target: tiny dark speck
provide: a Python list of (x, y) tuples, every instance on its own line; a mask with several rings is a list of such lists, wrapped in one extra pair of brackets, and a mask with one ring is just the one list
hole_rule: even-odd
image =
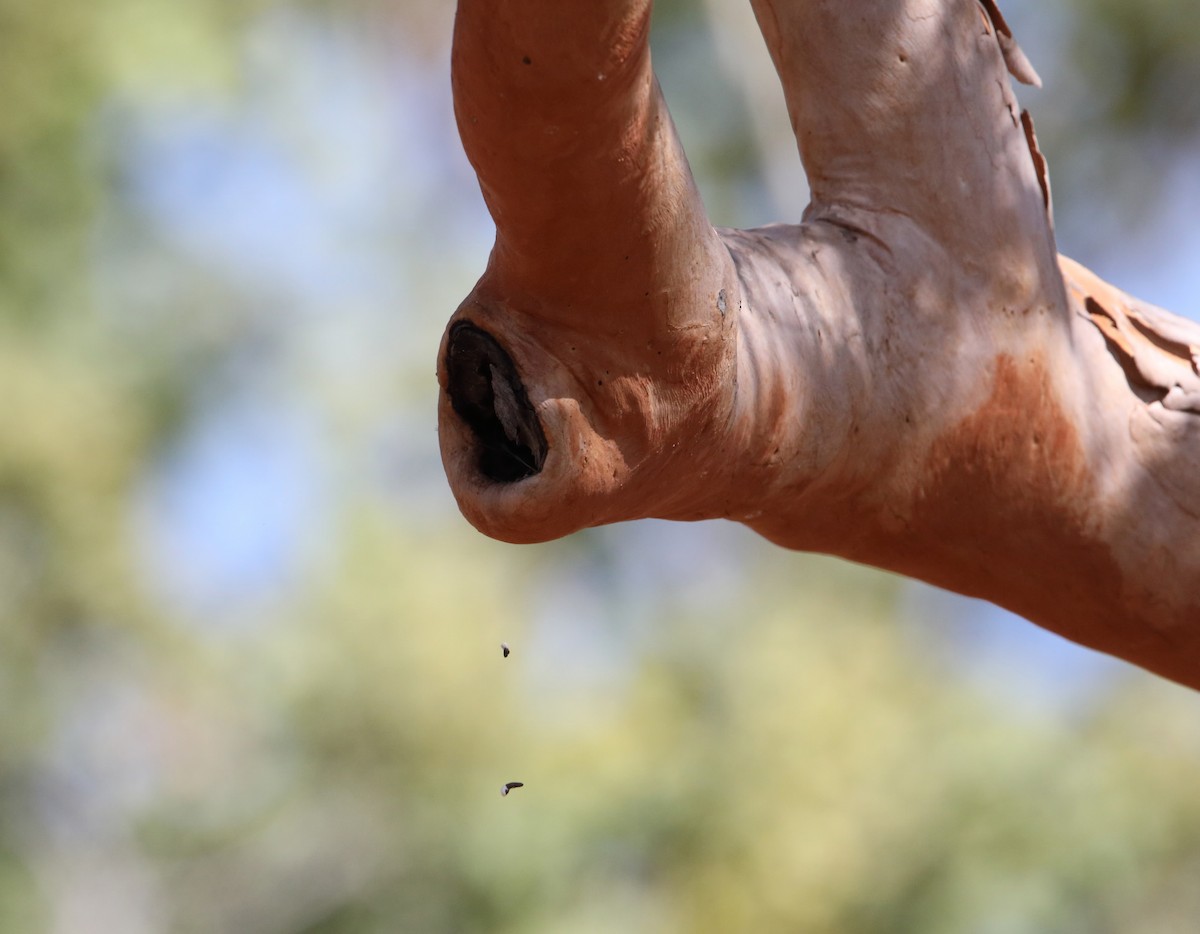
[(533, 60), (528, 56), (524, 56), (522, 59), (523, 64), (527, 65), (531, 65)]
[(503, 657), (507, 658), (510, 654), (510, 647), (505, 643), (501, 643)]
[(501, 791), (501, 796), (507, 796), (512, 789), (525, 786), (523, 782), (508, 782), (503, 787)]

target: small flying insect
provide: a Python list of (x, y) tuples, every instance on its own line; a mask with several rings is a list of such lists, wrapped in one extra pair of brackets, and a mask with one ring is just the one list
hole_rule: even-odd
[(507, 796), (511, 790), (524, 786), (524, 782), (507, 782), (501, 790), (501, 796)]
[(505, 643), (501, 643), (501, 650), (502, 648), (503, 657), (507, 658), (510, 654), (510, 647)]

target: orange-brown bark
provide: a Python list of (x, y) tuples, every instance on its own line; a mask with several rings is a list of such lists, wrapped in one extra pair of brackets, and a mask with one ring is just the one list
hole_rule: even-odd
[(1200, 688), (1200, 328), (1130, 298), (1055, 252), (1047, 177), (1029, 119), (1016, 105), (1006, 73), (1036, 80), (991, 1), (963, 0), (755, 0), (755, 10), (780, 76), (813, 197), (802, 223), (744, 231), (712, 229), (650, 68), (647, 0), (562, 4), (552, 0), (460, 0), (455, 38), (454, 83), (459, 128), (498, 229), (488, 270), (450, 323), (439, 357), (441, 443), (448, 476), (464, 514), (485, 533), (513, 542), (545, 540), (596, 524), (645, 517), (740, 520), (785, 547), (837, 554), (993, 600), (1059, 633)]

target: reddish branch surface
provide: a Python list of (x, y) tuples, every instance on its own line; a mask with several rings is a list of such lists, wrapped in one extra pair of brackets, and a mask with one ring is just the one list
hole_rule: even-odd
[(801, 223), (753, 230), (715, 230), (707, 218), (651, 68), (648, 46), (649, 0), (459, 0), (452, 68), (458, 125), (498, 231), (486, 274), (453, 317), (439, 354), (441, 446), (447, 474), (464, 515), (484, 533), (512, 542), (544, 541), (592, 525), (644, 517), (733, 519), (786, 547), (840, 555), (994, 601), (1054, 631), (1187, 684), (1200, 686), (1200, 327), (1128, 297), (1055, 251), (1045, 170), (1028, 117), (1018, 109), (1007, 75), (1037, 81), (990, 0), (755, 0), (755, 10), (781, 79), (813, 199)]

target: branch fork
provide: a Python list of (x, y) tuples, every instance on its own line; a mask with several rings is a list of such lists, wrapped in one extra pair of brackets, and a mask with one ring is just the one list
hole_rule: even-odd
[(1200, 327), (1131, 298), (1056, 252), (1047, 172), (1029, 116), (1017, 107), (1008, 79), (1039, 80), (991, 0), (754, 0), (755, 11), (778, 73), (813, 198), (799, 224), (720, 231), (709, 222), (650, 65), (648, 0), (459, 0), (452, 60), (459, 129), (498, 231), (486, 273), (452, 318), (439, 352), (440, 436), (447, 476), (465, 516), (484, 533), (513, 543), (548, 540), (593, 525), (646, 517), (739, 520), (782, 546), (840, 555), (994, 601), (1068, 637), (1194, 686), (1200, 682)]

